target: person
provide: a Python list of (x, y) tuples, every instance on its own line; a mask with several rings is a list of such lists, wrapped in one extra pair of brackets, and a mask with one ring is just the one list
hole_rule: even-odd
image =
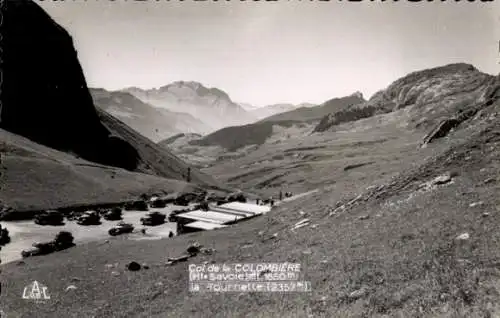
[(170, 230), (168, 237), (170, 238), (174, 236), (173, 232), (171, 231)]
[(257, 197), (256, 201), (256, 205), (259, 205), (259, 199)]
[(279, 196), (279, 201), (282, 201), (283, 197), (283, 194), (281, 190), (280, 189)]
[(274, 205), (274, 200), (272, 196), (270, 198), (270, 206), (273, 207)]

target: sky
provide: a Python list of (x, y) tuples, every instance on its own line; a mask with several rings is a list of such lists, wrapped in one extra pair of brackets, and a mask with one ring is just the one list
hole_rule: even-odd
[(71, 33), (89, 86), (115, 90), (133, 86), (144, 88), (160, 87), (179, 80), (200, 82), (208, 87), (216, 87), (227, 92), (233, 101), (260, 106), (278, 103), (319, 103), (359, 91), (367, 98), (399, 78), (413, 71), (459, 62), (471, 63), (483, 72), (495, 75), (500, 74), (500, 1), (484, 2), (452, 1), (420, 2), (368, 2), (279, 0), (274, 2), (230, 1), (186, 1), (78, 0), (68, 1), (36, 0), (38, 4)]

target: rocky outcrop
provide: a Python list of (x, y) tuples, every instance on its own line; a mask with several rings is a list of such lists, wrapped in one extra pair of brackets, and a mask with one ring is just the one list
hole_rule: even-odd
[(328, 130), (332, 127), (347, 122), (354, 121), (407, 108), (410, 115), (409, 126), (417, 128), (425, 128), (432, 127), (456, 113), (466, 111), (470, 104), (476, 104), (481, 102), (487, 94), (495, 94), (496, 91), (491, 91), (491, 83), (493, 76), (481, 72), (471, 65), (463, 63), (457, 63), (410, 73), (410, 74), (395, 81), (387, 88), (376, 93), (365, 103), (359, 104), (352, 107), (334, 112), (324, 117), (314, 131), (321, 132)]

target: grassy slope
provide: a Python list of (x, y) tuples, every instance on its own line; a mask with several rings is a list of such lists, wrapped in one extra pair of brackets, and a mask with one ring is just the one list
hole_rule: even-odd
[[(486, 110), (465, 128), (455, 132), (452, 139), (440, 141), (413, 157), (396, 158), (377, 169), (365, 170), (366, 181), (340, 178), (335, 185), (301, 200), (289, 203), (267, 215), (227, 229), (187, 235), (160, 241), (129, 241), (123, 238), (112, 239), (109, 243), (93, 243), (41, 258), (28, 259), (24, 265), (10, 264), (2, 267), (4, 277), (10, 277), (3, 284), (2, 303), (7, 313), (37, 314), (37, 317), (72, 316), (159, 317), (205, 317), (218, 316), (305, 317), (307, 312), (320, 317), (376, 317), (384, 315), (411, 317), (437, 316), (452, 317), (484, 317), (489, 312), (492, 316), (499, 315), (499, 235), (496, 227), (499, 221), (498, 179), (485, 183), (488, 178), (499, 176), (500, 132), (498, 124), (500, 107), (498, 102)], [(311, 294), (290, 294), (193, 295), (187, 292), (187, 263), (170, 267), (164, 265), (165, 258), (182, 254), (192, 239), (218, 250), (214, 255), (198, 257), (190, 262), (300, 262), (313, 290)], [(48, 286), (52, 296), (49, 305), (30, 304), (20, 298), (23, 287), (35, 278)], [(423, 193), (416, 190), (419, 185), (451, 170), (458, 174), (451, 183)], [(124, 271), (125, 263), (132, 260), (149, 263), (152, 268), (135, 273)], [(305, 211), (315, 228), (308, 226), (292, 232), (289, 228), (302, 218), (298, 211)], [(362, 193), (357, 204), (328, 216), (335, 208)], [(120, 276), (111, 276), (105, 264), (119, 262)], [(350, 293), (363, 288), (367, 291), (357, 300), (347, 297)], [(465, 232), (471, 235), (469, 240), (460, 243), (455, 237)], [(427, 158), (422, 165), (413, 165), (417, 157)], [(74, 283), (78, 290), (65, 292), (65, 287)], [(369, 185), (384, 184), (380, 189), (365, 190)], [(260, 241), (274, 233), (278, 233), (275, 240)], [(482, 206), (470, 207), (471, 202), (484, 201)], [(386, 146), (385, 151), (400, 151)], [(490, 212), (489, 216), (483, 218), (483, 212)]]
[(338, 111), (357, 104), (364, 102), (363, 98), (356, 96), (347, 96), (349, 97), (337, 98), (331, 99), (320, 105), (312, 107), (301, 107), (290, 111), (277, 114), (263, 119), (258, 122), (267, 122), (290, 121), (307, 122), (314, 121), (318, 121), (326, 115), (333, 112)]
[(172, 192), (192, 189), (195, 187), (182, 181), (162, 178), (156, 176), (130, 172), (126, 170), (104, 166), (76, 158), (72, 155), (57, 151), (32, 142), (25, 138), (0, 130), (0, 149), (2, 153), (1, 175), (2, 181), (2, 187), (0, 187), (0, 202), (17, 210), (34, 210), (61, 207), (69, 205), (100, 203), (110, 203), (133, 199), (142, 193), (162, 190)]

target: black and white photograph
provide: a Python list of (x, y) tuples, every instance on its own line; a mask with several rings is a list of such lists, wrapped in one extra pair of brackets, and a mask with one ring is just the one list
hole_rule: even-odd
[(489, 318), (500, 317), (500, 1), (489, 0), (69, 0), (0, 0), (0, 318), (200, 317), (355, 318)]

